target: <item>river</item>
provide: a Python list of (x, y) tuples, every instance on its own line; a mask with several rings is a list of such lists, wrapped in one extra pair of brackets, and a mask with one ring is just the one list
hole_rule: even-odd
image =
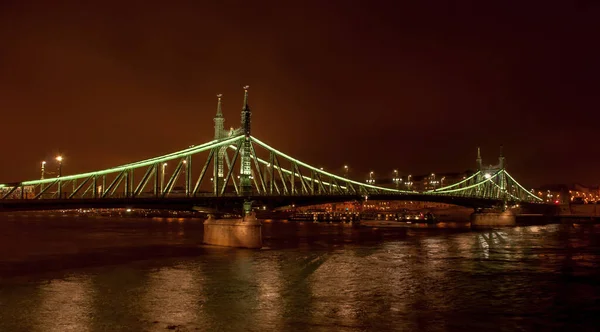
[(195, 219), (160, 218), (150, 219), (77, 217), (45, 214), (40, 215), (0, 214), (0, 331), (411, 331), (491, 331), (552, 330), (595, 331), (600, 324), (600, 225), (571, 225), (553, 224), (472, 231), (467, 224), (440, 223), (439, 227), (390, 229), (343, 225), (270, 221), (263, 225), (265, 247), (261, 251), (202, 246), (202, 220)]

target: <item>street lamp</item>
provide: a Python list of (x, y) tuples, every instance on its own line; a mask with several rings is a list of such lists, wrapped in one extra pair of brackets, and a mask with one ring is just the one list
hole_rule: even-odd
[(42, 161), (41, 164), (41, 178), (43, 181), (45, 174), (45, 167), (46, 161)]
[(374, 172), (372, 170), (369, 174), (369, 180), (368, 178), (366, 182), (370, 184), (374, 184), (375, 181), (373, 177)]
[(166, 162), (162, 164), (161, 181), (161, 192), (164, 192), (164, 185), (165, 173), (167, 164)]
[(348, 172), (349, 168), (348, 165), (344, 165), (344, 170), (346, 179), (348, 176)]
[(58, 177), (61, 177), (62, 175), (62, 165), (63, 157), (61, 156), (57, 156), (56, 158), (56, 162), (57, 160), (59, 164), (58, 169)]
[(185, 183), (185, 191), (186, 197), (189, 193), (189, 182), (190, 176), (189, 178), (188, 170), (187, 159), (183, 159), (182, 161), (183, 167), (184, 165)]
[[(42, 161), (41, 164), (41, 180), (43, 180), (45, 176), (45, 167), (46, 161)], [(40, 191), (43, 191), (44, 189), (44, 184), (40, 184)]]

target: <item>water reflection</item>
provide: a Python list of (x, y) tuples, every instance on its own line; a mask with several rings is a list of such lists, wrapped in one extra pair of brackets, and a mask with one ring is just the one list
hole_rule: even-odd
[(190, 266), (179, 265), (172, 267), (165, 267), (149, 273), (147, 284), (145, 291), (141, 298), (141, 303), (146, 321), (157, 324), (159, 328), (169, 327), (174, 328), (189, 326), (193, 326), (202, 316), (202, 312), (201, 308), (205, 301), (206, 301), (202, 287), (202, 283), (203, 279), (202, 275), (197, 267), (193, 269)]
[[(380, 230), (347, 227), (272, 223), (270, 242), (277, 249), (249, 250), (195, 246), (175, 252), (156, 250), (163, 258), (121, 260), (116, 264), (103, 264), (73, 270), (67, 275), (42, 276), (27, 282), (0, 280), (0, 331), (150, 331), (179, 330), (228, 331), (344, 330), (349, 331), (380, 330), (490, 330), (502, 326), (507, 330), (552, 329), (554, 323), (584, 331), (600, 322), (592, 314), (595, 302), (600, 301), (600, 290), (597, 285), (599, 265), (600, 228), (555, 225), (508, 228), (471, 231), (454, 229)], [(193, 241), (187, 228), (183, 233), (163, 232), (164, 244), (172, 249)], [(115, 252), (124, 256), (138, 249), (124, 246)], [(172, 240), (174, 234), (185, 239)]]
[(500, 248), (507, 243), (507, 234), (504, 232), (496, 230), (489, 230), (487, 231), (483, 231), (477, 236), (479, 247), (480, 245), (481, 253), (485, 259), (490, 258), (490, 249), (494, 250)]
[(285, 304), (284, 305), (283, 294), (285, 291), (285, 280), (282, 273), (282, 269), (280, 265), (281, 257), (274, 259), (261, 259), (256, 262), (255, 277), (257, 281), (258, 291), (256, 301), (256, 309), (259, 316), (257, 319), (265, 329), (279, 330), (283, 330), (284, 318), (283, 312)]
[(41, 331), (55, 331), (59, 332), (70, 331), (91, 331), (90, 323), (93, 318), (92, 309), (92, 304), (94, 295), (89, 276), (83, 276), (69, 277), (65, 279), (55, 279), (43, 284), (39, 288), (39, 307), (32, 311), (33, 317), (36, 322), (34, 330)]

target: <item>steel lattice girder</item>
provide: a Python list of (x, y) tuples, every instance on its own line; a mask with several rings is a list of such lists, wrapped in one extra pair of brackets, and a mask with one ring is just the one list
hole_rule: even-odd
[[(170, 193), (181, 172), (184, 161), (188, 162), (186, 169), (186, 195), (196, 195), (208, 168), (212, 158), (218, 158), (213, 151), (225, 148), (235, 149), (233, 161), (225, 151), (225, 161), (229, 172), (215, 193), (217, 196), (227, 194), (226, 189), (229, 182), (232, 178), (236, 195), (240, 192), (234, 177), (238, 153), (245, 136), (241, 135), (225, 139), (212, 141), (169, 154), (103, 170), (60, 177), (29, 181), (13, 184), (0, 184), (0, 188), (11, 188), (2, 198), (8, 198), (18, 187), (29, 186), (40, 186), (40, 193), (34, 198), (40, 198), (50, 187), (57, 185), (61, 187), (58, 192), (71, 180), (74, 188), (69, 198), (74, 197), (86, 184), (91, 183), (81, 196), (85, 196), (89, 190), (93, 189), (93, 198), (97, 194), (95, 186), (98, 176), (102, 176), (103, 183), (101, 197), (112, 197), (123, 180), (127, 181), (124, 186), (126, 196), (138, 197), (153, 175), (155, 180), (155, 194), (164, 197)], [(273, 195), (274, 191), (284, 195), (296, 195), (296, 191), (302, 195), (341, 195), (362, 194), (366, 195), (379, 193), (400, 195), (405, 194), (416, 194), (416, 191), (408, 191), (382, 187), (356, 181), (330, 173), (305, 163), (281, 152), (250, 135), (250, 157), (253, 161), (251, 168), (253, 183), (253, 190), (262, 195)], [(457, 183), (431, 191), (420, 193), (426, 195), (444, 195), (482, 197), (510, 199), (536, 202), (541, 200), (525, 189), (504, 170), (502, 169), (480, 181), (481, 171)], [(211, 151), (192, 191), (191, 184), (191, 155)], [(177, 167), (166, 185), (158, 189), (159, 164), (179, 158)], [(133, 170), (139, 168), (146, 168), (144, 175), (136, 186), (134, 185)], [(270, 153), (268, 160), (259, 158), (255, 150), (255, 144)], [(107, 188), (105, 182), (108, 174), (117, 174)], [(290, 169), (281, 166), (280, 160), (284, 160), (290, 164)], [(301, 168), (307, 169), (309, 175), (302, 174)], [(269, 168), (268, 176), (263, 171), (265, 167)], [(279, 185), (277, 182), (275, 168), (279, 177)], [(76, 180), (82, 180), (77, 187)], [(296, 189), (296, 180), (299, 180), (299, 185)], [(216, 178), (215, 185), (220, 185)]]

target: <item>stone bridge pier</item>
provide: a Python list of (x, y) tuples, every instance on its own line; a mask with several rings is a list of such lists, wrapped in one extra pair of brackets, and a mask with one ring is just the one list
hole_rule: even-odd
[(514, 211), (509, 209), (505, 211), (489, 210), (485, 210), (475, 211), (470, 217), (471, 227), (489, 227), (512, 226), (516, 226), (516, 215)]
[(204, 224), (204, 231), (203, 242), (206, 244), (231, 247), (257, 249), (262, 247), (262, 223), (256, 218), (255, 213), (251, 211), (252, 202), (246, 201), (244, 205), (243, 217), (231, 219), (217, 219), (214, 215), (210, 214)]

